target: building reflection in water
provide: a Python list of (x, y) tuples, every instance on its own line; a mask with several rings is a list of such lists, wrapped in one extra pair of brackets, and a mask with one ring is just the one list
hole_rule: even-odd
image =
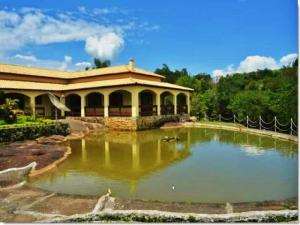
[[(191, 133), (189, 129), (185, 129), (180, 132), (175, 133), (169, 132), (165, 133), (159, 132), (110, 132), (89, 137), (79, 140), (75, 140), (71, 142), (72, 153), (66, 162), (60, 168), (59, 173), (68, 173), (68, 171), (75, 171), (87, 175), (96, 174), (99, 176), (118, 181), (127, 181), (130, 186), (130, 192), (134, 192), (140, 179), (148, 175), (155, 173), (155, 171), (163, 169), (175, 163), (186, 159), (190, 154)], [(163, 141), (163, 138), (166, 134), (172, 137), (178, 137), (177, 141), (175, 140), (167, 142)]]

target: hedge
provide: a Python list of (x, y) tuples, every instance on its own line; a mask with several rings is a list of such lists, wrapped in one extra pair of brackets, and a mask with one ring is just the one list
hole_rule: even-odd
[(35, 139), (42, 136), (59, 135), (67, 136), (70, 132), (69, 124), (60, 122), (53, 122), (51, 123), (41, 123), (26, 125), (14, 125), (0, 126), (0, 143), (3, 142), (9, 142), (20, 141), (30, 139)]

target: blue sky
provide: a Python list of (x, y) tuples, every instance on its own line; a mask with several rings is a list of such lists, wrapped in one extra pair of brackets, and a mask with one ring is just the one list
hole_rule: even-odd
[(205, 72), (217, 75), (239, 71), (249, 71), (264, 68), (277, 68), (295, 58), (297, 51), (297, 0), (195, 0), (183, 1), (175, 0), (153, 1), (124, 0), (112, 1), (84, 0), (86, 1), (64, 0), (56, 1), (52, 0), (26, 1), (2, 0), (0, 4), (0, 60), (4, 62), (69, 70), (79, 69), (95, 56), (105, 59), (110, 59), (114, 65), (127, 63), (130, 58), (135, 58), (138, 66), (146, 69), (153, 70), (165, 63), (172, 68), (187, 68), (191, 73)]

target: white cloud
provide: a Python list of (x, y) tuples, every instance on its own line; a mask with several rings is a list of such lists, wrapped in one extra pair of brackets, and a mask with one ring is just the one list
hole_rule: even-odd
[(217, 69), (212, 72), (212, 76), (215, 78), (218, 78), (227, 74), (226, 73), (225, 71), (220, 69)]
[(123, 37), (115, 33), (111, 32), (99, 37), (95, 36), (88, 37), (86, 41), (85, 49), (87, 53), (94, 57), (104, 60), (108, 59), (112, 59), (120, 50), (123, 47), (124, 43)]
[(90, 62), (82, 61), (83, 62), (79, 62), (74, 65), (80, 70), (83, 70), (87, 67), (91, 67), (91, 63)]
[(37, 58), (33, 55), (27, 55), (17, 54), (13, 57), (20, 59), (24, 59), (22, 60), (36, 62), (37, 60)]
[(64, 60), (59, 68), (59, 70), (65, 71), (65, 69), (66, 71), (71, 64), (72, 62), (72, 57), (71, 56), (67, 56), (67, 54), (64, 58)]
[(60, 61), (58, 60), (40, 59), (33, 55), (24, 55), (18, 54), (10, 57), (4, 56), (0, 56), (0, 61), (5, 63), (23, 65), (31, 67), (37, 67), (53, 69), (66, 70), (71, 70), (75, 69), (75, 67), (72, 63), (72, 57), (70, 56), (66, 56), (65, 55), (64, 60)]
[(241, 62), (237, 70), (237, 72), (241, 73), (245, 72), (249, 72), (266, 69), (276, 69), (279, 67), (276, 62), (272, 57), (258, 56), (250, 56), (246, 57), (246, 59)]
[(114, 12), (110, 9), (106, 8), (95, 8), (93, 11), (94, 14), (97, 15), (101, 15), (110, 14), (108, 13)]
[(61, 11), (49, 9), (41, 9), (26, 7), (17, 9), (6, 7), (0, 9), (0, 60), (7, 63), (20, 64), (31, 66), (66, 69), (67, 70), (80, 67), (73, 64), (71, 58), (67, 58), (62, 61), (59, 59), (42, 59), (36, 58), (32, 54), (24, 53), (25, 48), (31, 52), (38, 52), (40, 48), (36, 48), (32, 51), (30, 47), (35, 46), (71, 42), (83, 42), (87, 53), (92, 56), (104, 59), (111, 59), (117, 55), (124, 45), (125, 41), (134, 42), (138, 42), (143, 36), (144, 32), (158, 29), (158, 26), (146, 22), (142, 22), (136, 17), (130, 16), (129, 12), (115, 7), (109, 8), (97, 8), (89, 9), (81, 5), (78, 10), (72, 11)]
[(280, 67), (289, 65), (297, 58), (297, 54), (289, 54), (285, 56), (284, 56), (277, 62), (274, 58), (270, 57), (255, 55), (257, 56), (250, 56), (246, 57), (243, 61), (241, 61), (238, 67), (234, 69), (234, 65), (230, 65), (225, 69), (217, 69), (212, 72), (212, 76), (216, 78), (218, 78), (222, 76), (229, 75), (235, 73), (245, 73), (266, 69), (271, 69), (271, 70), (280, 68)]
[(84, 13), (86, 13), (87, 12), (85, 7), (83, 6), (79, 6), (78, 8), (79, 12)]
[(298, 56), (296, 53), (291, 53), (293, 54), (289, 54), (285, 56), (284, 56), (280, 59), (280, 63), (284, 66), (290, 66), (293, 62), (294, 64), (294, 62)]
[(0, 11), (0, 24), (7, 26), (12, 25), (14, 25), (18, 23), (20, 19), (19, 15), (18, 15), (15, 13), (11, 13), (4, 11)]
[(117, 26), (106, 26), (93, 22), (77, 18), (74, 18), (66, 14), (61, 14), (58, 16), (52, 16), (45, 14), (39, 10), (25, 10), (25, 12), (9, 12), (1, 10), (0, 13), (0, 27), (1, 31), (0, 42), (0, 50), (4, 51), (15, 50), (30, 44), (43, 45), (53, 43), (58, 43), (74, 41), (85, 41), (88, 37), (95, 36), (100, 37), (108, 33), (113, 32), (117, 33), (123, 30)]

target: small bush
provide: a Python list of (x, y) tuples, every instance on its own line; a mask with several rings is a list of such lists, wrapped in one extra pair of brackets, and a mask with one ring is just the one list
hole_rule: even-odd
[(3, 142), (7, 142), (20, 141), (28, 139), (35, 139), (42, 136), (61, 135), (65, 136), (69, 134), (70, 132), (69, 126), (67, 123), (55, 122), (50, 122), (46, 123), (33, 123), (29, 125), (25, 124), (26, 125), (19, 124), (3, 126), (0, 127), (0, 143)]
[(17, 119), (17, 115), (16, 115), (15, 111), (17, 108), (17, 104), (18, 100), (14, 99), (5, 99), (5, 103), (1, 105), (0, 106), (0, 117), (3, 118), (6, 123), (10, 124), (15, 123)]

